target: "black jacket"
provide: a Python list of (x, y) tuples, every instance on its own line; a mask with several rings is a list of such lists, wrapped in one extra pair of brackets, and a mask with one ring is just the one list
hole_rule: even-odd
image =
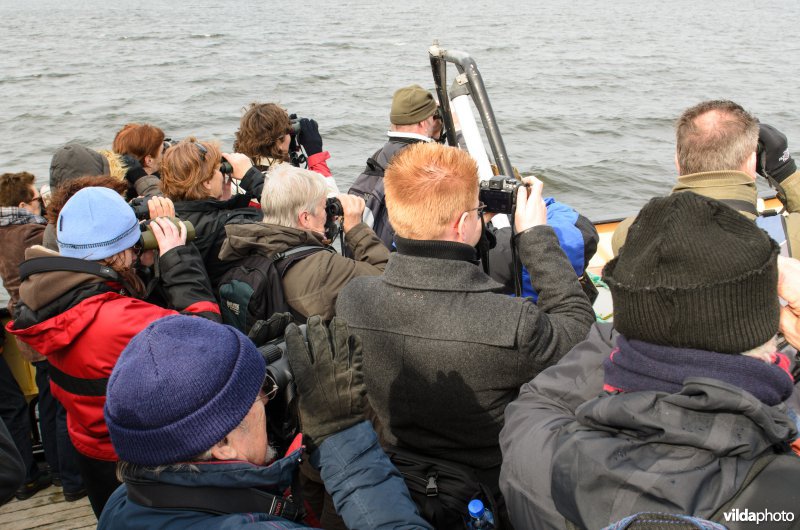
[(423, 140), (404, 138), (391, 138), (383, 147), (374, 153), (372, 157), (368, 159), (365, 169), (354, 181), (347, 193), (363, 197), (365, 201), (365, 213), (364, 222), (371, 227), (387, 248), (391, 250), (394, 239), (394, 231), (388, 219), (388, 211), (386, 207), (383, 176), (387, 167), (395, 155), (406, 147)]

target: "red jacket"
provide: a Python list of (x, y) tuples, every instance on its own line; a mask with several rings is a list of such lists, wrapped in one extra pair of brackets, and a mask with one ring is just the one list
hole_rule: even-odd
[[(77, 450), (90, 458), (108, 461), (118, 460), (104, 421), (103, 408), (105, 403), (104, 388), (118, 358), (132, 337), (156, 319), (178, 313), (120, 293), (116, 282), (98, 282), (97, 278), (87, 281), (85, 277), (78, 285), (67, 285), (61, 289), (56, 288), (56, 299), (45, 305), (34, 304), (36, 311), (26, 305), (15, 321), (9, 323), (6, 329), (47, 357), (51, 367), (51, 390), (67, 410), (67, 424), (70, 437)], [(168, 292), (178, 289), (185, 303), (170, 304), (183, 312), (220, 314), (209, 287), (205, 296), (188, 269), (195, 268), (194, 275), (202, 274), (206, 286), (208, 281), (202, 267), (197, 267), (199, 260), (195, 249), (196, 263), (184, 256), (167, 254), (161, 258), (162, 273)], [(26, 303), (25, 283), (36, 279), (38, 290), (54, 289), (53, 282), (64, 284), (63, 275), (80, 278), (79, 273), (40, 273), (24, 281), (21, 291), (21, 305)], [(75, 393), (64, 388), (57, 382), (65, 377), (100, 385), (100, 395), (94, 395), (90, 392)], [(188, 281), (177, 284), (175, 273), (177, 269)]]

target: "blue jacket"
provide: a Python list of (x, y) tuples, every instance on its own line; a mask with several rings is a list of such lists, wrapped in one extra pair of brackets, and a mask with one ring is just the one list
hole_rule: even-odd
[[(312, 463), (321, 466), (321, 475), (340, 515), (350, 529), (379, 529), (432, 528), (419, 516), (416, 506), (411, 499), (402, 477), (378, 444), (376, 435), (369, 422), (365, 421), (328, 438), (312, 457)], [(231, 529), (235, 528), (270, 529), (307, 528), (303, 524), (262, 513), (243, 513), (219, 515), (190, 510), (151, 508), (137, 504), (127, 498), (127, 490), (124, 484), (109, 498), (98, 524), (98, 529), (128, 530), (161, 528), (180, 529)], [(155, 476), (149, 472), (138, 475), (137, 479), (183, 486), (187, 488), (207, 486), (236, 488), (255, 487), (277, 495), (290, 485), (299, 462), (300, 452), (297, 451), (267, 467), (241, 462), (219, 462), (195, 464), (199, 472), (187, 469), (165, 471)]]

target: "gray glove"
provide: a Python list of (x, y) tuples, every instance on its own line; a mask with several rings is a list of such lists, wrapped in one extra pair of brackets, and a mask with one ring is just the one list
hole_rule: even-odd
[(363, 421), (366, 389), (364, 383), (362, 369), (362, 348), (360, 338), (351, 334), (345, 320), (335, 316), (327, 330), (319, 315), (307, 319), (307, 343), (303, 338), (297, 325), (291, 323), (286, 329), (287, 355), (298, 391), (300, 414), (306, 446), (311, 454), (328, 437)]

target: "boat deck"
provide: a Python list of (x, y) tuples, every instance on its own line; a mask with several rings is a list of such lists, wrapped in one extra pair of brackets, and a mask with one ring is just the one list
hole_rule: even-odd
[(14, 499), (0, 507), (0, 526), (3, 530), (54, 529), (95, 529), (97, 525), (97, 520), (92, 510), (87, 497), (74, 502), (66, 502), (61, 489), (51, 485), (25, 501)]

